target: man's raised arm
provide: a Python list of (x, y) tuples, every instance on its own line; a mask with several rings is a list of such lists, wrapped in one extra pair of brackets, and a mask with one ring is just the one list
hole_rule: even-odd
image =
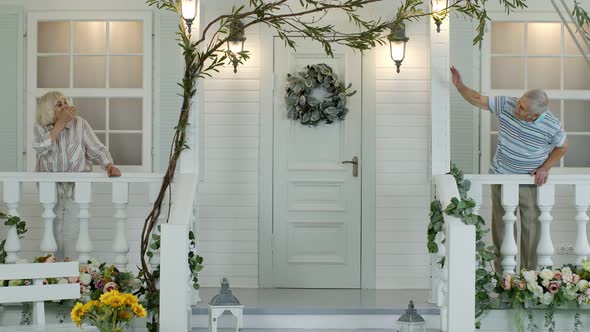
[(481, 94), (463, 84), (461, 76), (458, 70), (453, 66), (450, 69), (453, 83), (461, 95), (465, 100), (474, 106), (485, 110), (489, 110), (488, 103), (488, 97)]

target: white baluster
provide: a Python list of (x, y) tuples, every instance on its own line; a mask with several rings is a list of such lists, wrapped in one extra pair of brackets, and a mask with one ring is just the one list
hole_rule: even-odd
[(587, 213), (587, 211), (590, 205), (590, 185), (577, 185), (575, 187), (575, 202), (577, 214), (575, 218), (577, 225), (577, 235), (575, 247), (576, 261), (576, 265), (581, 265), (583, 260), (587, 259), (590, 254), (590, 247), (587, 236), (587, 224), (589, 220)]
[(91, 259), (89, 255), (93, 248), (89, 234), (89, 226), (90, 214), (89, 210), (92, 199), (92, 187), (90, 182), (77, 182), (75, 185), (75, 201), (79, 207), (79, 215), (78, 215), (80, 226), (80, 231), (76, 246), (79, 256), (78, 260), (81, 262), (85, 262)]
[(474, 200), (476, 205), (473, 209), (473, 213), (475, 214), (479, 214), (479, 209), (480, 211), (481, 206), (483, 191), (483, 185), (480, 183), (471, 181), (471, 187), (468, 193), (468, 196)]
[[(21, 197), (21, 184), (16, 181), (4, 181), (3, 191), (4, 201), (8, 209), (7, 214), (12, 216), (19, 217), (18, 209)], [(6, 260), (7, 263), (15, 263), (18, 259), (18, 254), (21, 248), (16, 226), (10, 226), (7, 232), (7, 236), (4, 250), (7, 252)]]
[(53, 209), (57, 202), (56, 182), (41, 182), (39, 185), (39, 196), (40, 202), (44, 210), (42, 214), (42, 217), (44, 221), (44, 228), (42, 240), (40, 245), (40, 249), (43, 254), (48, 253), (56, 254), (57, 250), (57, 245), (53, 229), (53, 223), (56, 216)]
[(126, 182), (113, 182), (112, 187), (112, 200), (115, 211), (114, 215), (115, 223), (115, 233), (113, 241), (113, 250), (115, 253), (115, 265), (119, 270), (126, 271), (128, 262), (128, 253), (129, 251), (126, 228), (127, 216), (126, 210), (128, 203), (129, 184)]
[(538, 187), (538, 194), (537, 201), (541, 214), (539, 218), (541, 225), (540, 241), (537, 248), (538, 258), (538, 263), (539, 267), (547, 267), (553, 265), (552, 257), (555, 252), (552, 242), (550, 230), (550, 226), (553, 218), (550, 212), (554, 204), (555, 198), (555, 186), (551, 184), (545, 184), (545, 185)]
[(514, 237), (514, 224), (517, 219), (514, 212), (518, 204), (519, 188), (519, 184), (504, 184), (502, 187), (501, 203), (505, 211), (503, 218), (504, 226), (504, 239), (500, 249), (500, 252), (502, 256), (502, 261), (501, 263), (503, 270), (502, 274), (509, 273), (515, 274), (516, 260), (515, 258), (518, 253), (518, 249), (516, 241)]

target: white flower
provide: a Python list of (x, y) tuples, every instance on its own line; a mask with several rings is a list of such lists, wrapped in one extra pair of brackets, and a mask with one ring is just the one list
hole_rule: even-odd
[(553, 301), (554, 295), (548, 292), (545, 293), (541, 295), (543, 296), (540, 296), (540, 301), (542, 304), (549, 305)]
[(553, 272), (551, 270), (547, 269), (543, 269), (539, 274), (539, 277), (544, 280), (551, 280), (553, 277)]
[(527, 288), (532, 294), (533, 292), (534, 297), (538, 297), (542, 296), (543, 292), (543, 288), (537, 284), (535, 283), (529, 283), (527, 284)]
[(541, 285), (547, 288), (548, 288), (550, 284), (550, 280), (542, 280)]
[(589, 286), (589, 282), (586, 280), (583, 279), (578, 282), (577, 286), (580, 291), (580, 292), (584, 292)]
[(568, 284), (565, 286), (565, 290), (564, 293), (566, 297), (567, 298), (571, 301), (572, 301), (576, 299), (578, 295), (577, 292), (577, 286), (572, 284)]
[(80, 274), (80, 283), (83, 285), (88, 286), (92, 281), (91, 275), (87, 273), (84, 273)]
[(134, 278), (130, 280), (130, 285), (132, 289), (138, 289), (140, 288), (142, 284), (141, 280), (137, 278)]
[(67, 284), (69, 283), (68, 279), (64, 278), (60, 278), (57, 283), (60, 284)]
[(523, 276), (527, 282), (528, 283), (532, 283), (536, 284), (537, 278), (536, 272), (534, 271), (526, 271), (522, 272)]
[(570, 267), (565, 267), (561, 269), (562, 275), (562, 277), (563, 281), (568, 282), (572, 282), (573, 280), (573, 273)]

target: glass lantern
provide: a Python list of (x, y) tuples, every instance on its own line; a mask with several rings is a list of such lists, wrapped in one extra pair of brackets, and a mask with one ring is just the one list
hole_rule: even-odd
[(426, 325), (425, 321), (422, 316), (418, 314), (414, 307), (414, 303), (411, 299), (405, 314), (400, 317), (397, 322), (397, 332), (426, 332)]

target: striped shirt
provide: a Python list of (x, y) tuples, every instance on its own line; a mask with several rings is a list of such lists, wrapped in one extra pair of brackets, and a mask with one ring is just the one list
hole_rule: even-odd
[[(100, 164), (104, 169), (110, 163), (112, 163), (112, 157), (106, 148), (99, 140), (86, 120), (77, 115), (73, 120), (69, 122), (57, 137), (55, 142), (52, 142), (50, 134), (53, 124), (46, 126), (35, 124), (34, 131), (34, 138), (33, 147), (37, 154), (36, 172), (90, 172), (92, 169), (93, 162)], [(71, 195), (72, 184), (61, 184), (57, 186), (61, 194)]]
[(527, 122), (517, 118), (514, 114), (518, 98), (501, 96), (487, 98), (490, 112), (499, 118), (499, 131), (497, 149), (489, 170), (489, 174), (529, 174), (545, 162), (554, 148), (563, 146), (566, 140), (566, 135), (559, 121), (549, 110), (540, 123)]

